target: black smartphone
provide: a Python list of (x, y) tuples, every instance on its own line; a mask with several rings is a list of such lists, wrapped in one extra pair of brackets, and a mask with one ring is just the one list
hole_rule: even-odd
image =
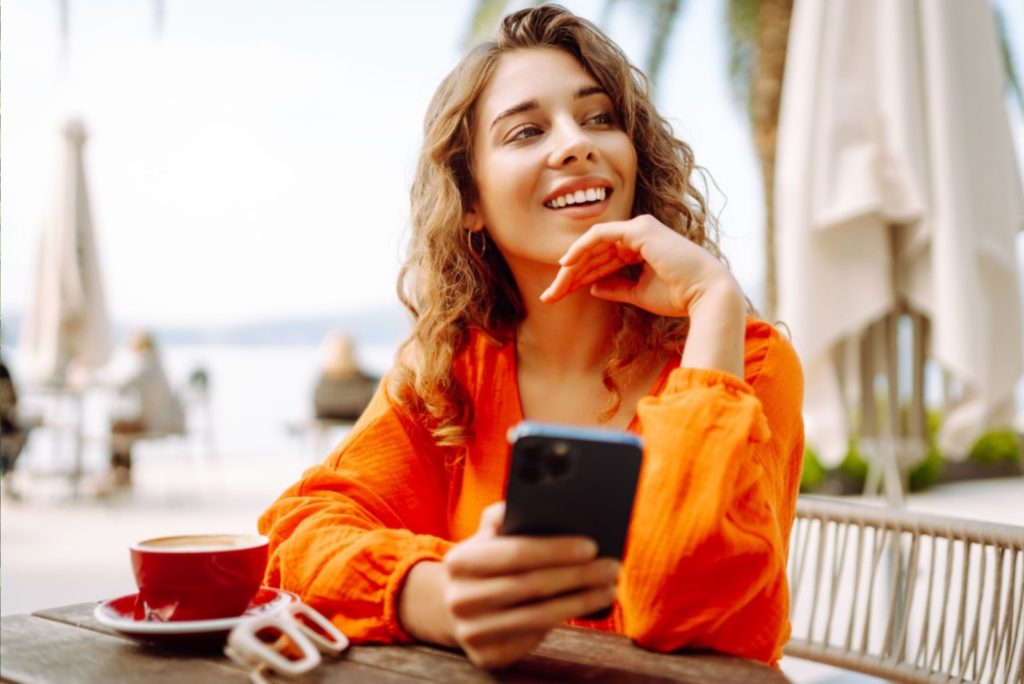
[[(599, 545), (598, 557), (622, 557), (630, 521), (643, 454), (642, 441), (633, 434), (614, 430), (582, 428), (525, 421), (510, 429), (508, 436), (512, 453), (506, 492), (506, 509), (501, 533), (511, 535), (577, 535), (591, 537)], [(606, 617), (608, 610), (583, 617), (590, 620)]]

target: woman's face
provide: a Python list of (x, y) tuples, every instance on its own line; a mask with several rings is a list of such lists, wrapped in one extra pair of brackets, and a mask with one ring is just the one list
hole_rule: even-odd
[(636, 152), (631, 140), (619, 125), (611, 98), (569, 53), (551, 48), (530, 48), (507, 53), (500, 58), (495, 73), (476, 104), (473, 156), (474, 181), (479, 195), (468, 218), (473, 227), (485, 226), (517, 277), (540, 266), (546, 273), (583, 232), (596, 223), (631, 219), (637, 166)]

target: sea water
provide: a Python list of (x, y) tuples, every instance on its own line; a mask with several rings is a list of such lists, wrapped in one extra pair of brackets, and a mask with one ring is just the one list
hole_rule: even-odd
[[(299, 454), (311, 461), (323, 457), (333, 443), (320, 445), (326, 452), (316, 457), (308, 454), (309, 444), (303, 442), (301, 428), (309, 425), (313, 415), (313, 391), (318, 377), (322, 353), (319, 345), (167, 345), (161, 348), (161, 357), (171, 386), (186, 400), (192, 430), (200, 433), (191, 436), (204, 441), (203, 447), (225, 460), (280, 459)], [(19, 412), (42, 417), (47, 424), (69, 428), (75, 424), (81, 425), (81, 455), (86, 471), (100, 470), (106, 466), (110, 416), (118, 403), (114, 392), (100, 388), (89, 389), (80, 399), (37, 392), (27, 382), (20, 382), (18, 355), (13, 356), (11, 365), (19, 392)], [(70, 430), (34, 430), (19, 461), (19, 468), (64, 469), (74, 459)], [(391, 345), (365, 345), (357, 350), (358, 359), (367, 372), (379, 375), (389, 369), (398, 343)], [(206, 401), (189, 392), (188, 377), (201, 368), (208, 376), (208, 392)], [(336, 441), (336, 434), (327, 437)]]

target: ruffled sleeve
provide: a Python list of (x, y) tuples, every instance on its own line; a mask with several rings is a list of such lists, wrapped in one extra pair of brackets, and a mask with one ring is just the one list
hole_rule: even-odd
[(619, 601), (625, 633), (643, 646), (666, 652), (684, 647), (710, 649), (775, 663), (788, 636), (789, 597), (785, 569), (788, 537), (793, 518), (803, 452), (802, 403), (802, 372), (792, 347), (770, 325), (755, 322), (748, 325), (746, 351), (746, 382), (724, 372), (681, 368), (673, 371), (663, 392), (640, 402), (638, 412), (645, 441), (645, 455), (620, 587)]
[(445, 516), (448, 484), (442, 456), (427, 432), (402, 416), (387, 397), (385, 381), (349, 436), (324, 463), (306, 471), (300, 481), (284, 492), (259, 520), (259, 530), (270, 537), (270, 557), (265, 583), (298, 593), (304, 601), (332, 619), (353, 641), (398, 642), (412, 641), (399, 624), (397, 600), (407, 573), (417, 561), (441, 559), (450, 547)]

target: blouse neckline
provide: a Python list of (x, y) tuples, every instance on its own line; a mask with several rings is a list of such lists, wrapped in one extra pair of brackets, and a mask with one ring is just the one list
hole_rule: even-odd
[[(511, 382), (513, 390), (513, 405), (515, 413), (511, 426), (526, 419), (522, 403), (518, 373), (518, 362), (516, 341), (514, 337), (503, 346), (502, 350), (508, 357), (508, 367), (511, 373)], [(679, 366), (674, 354), (670, 356), (645, 395), (645, 397), (657, 396), (663, 391), (672, 370)], [(631, 419), (625, 430), (634, 433), (639, 433), (639, 417), (635, 408)]]

